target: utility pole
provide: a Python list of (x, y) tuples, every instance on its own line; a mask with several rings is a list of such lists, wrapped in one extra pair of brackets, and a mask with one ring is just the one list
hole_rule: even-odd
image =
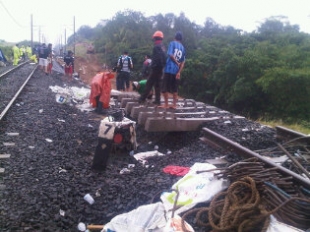
[(63, 57), (63, 49), (62, 45), (63, 47), (62, 42), (62, 35), (60, 35), (59, 42), (60, 46), (59, 44), (59, 56)]
[(75, 55), (76, 41), (75, 27), (75, 17), (74, 15), (73, 26), (73, 31), (74, 35), (73, 33), (74, 37), (74, 55)]
[(31, 20), (30, 24), (31, 30), (31, 49), (33, 49), (33, 16), (31, 13)]
[(39, 42), (41, 45), (41, 26), (39, 26)]
[(65, 35), (64, 42), (64, 51), (66, 55), (66, 48), (67, 42), (66, 33), (66, 29), (65, 27), (64, 37)]
[[(74, 42), (73, 47), (74, 45), (73, 49), (74, 57), (76, 55), (75, 52), (76, 48), (75, 50), (76, 46), (76, 42), (75, 27), (75, 17), (74, 15), (73, 24), (73, 32)], [(73, 74), (75, 72), (74, 68), (74, 64), (73, 67)]]

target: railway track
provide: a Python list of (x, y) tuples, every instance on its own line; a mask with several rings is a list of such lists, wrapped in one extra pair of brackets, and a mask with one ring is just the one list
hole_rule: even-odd
[[(17, 144), (11, 148), (1, 144), (0, 149), (0, 168), (9, 168), (0, 175), (0, 188), (3, 193), (3, 199), (7, 199), (8, 209), (1, 208), (4, 213), (0, 218), (9, 218), (13, 221), (5, 221), (4, 231), (10, 231), (10, 227), (19, 228), (22, 232), (25, 228), (41, 230), (40, 223), (35, 220), (37, 214), (45, 221), (44, 227), (50, 226), (51, 231), (76, 229), (80, 218), (98, 224), (101, 219), (105, 223), (115, 215), (125, 212), (147, 202), (154, 193), (169, 187), (178, 179), (161, 174), (161, 166), (171, 163), (189, 165), (193, 162), (211, 162), (221, 170), (220, 175), (227, 178), (234, 176), (229, 171), (236, 173), (237, 164), (241, 165), (241, 173), (247, 176), (251, 174), (257, 181), (276, 184), (282, 187), (291, 197), (309, 198), (310, 185), (307, 173), (309, 173), (309, 137), (294, 131), (279, 127), (265, 135), (264, 127), (249, 121), (245, 118), (206, 104), (189, 99), (179, 99), (177, 110), (160, 109), (150, 105), (139, 105), (136, 97), (126, 93), (113, 96), (119, 107), (124, 109), (127, 117), (137, 122), (139, 148), (159, 146), (162, 153), (171, 145), (177, 145), (170, 151), (176, 155), (166, 155), (166, 159), (158, 157), (153, 161), (153, 170), (137, 165), (137, 171), (121, 177), (119, 171), (130, 158), (127, 152), (121, 156), (112, 153), (112, 162), (107, 174), (101, 176), (91, 172), (89, 168), (97, 142), (97, 129), (101, 115), (81, 113), (71, 104), (58, 104), (53, 93), (47, 91), (50, 85), (62, 85), (61, 79), (57, 75), (51, 77), (41, 76), (33, 65), (25, 64), (13, 73), (7, 73), (0, 77), (1, 118), (0, 123), (3, 142), (13, 142)], [(98, 193), (95, 202), (99, 205), (89, 208), (81, 203), (83, 194), (92, 191)], [(183, 148), (191, 138), (197, 144), (194, 148)], [(59, 209), (68, 212), (69, 217), (59, 216)], [(18, 209), (22, 203), (29, 207), (24, 210)], [(12, 159), (10, 163), (1, 161), (6, 157)], [(257, 132), (261, 134), (262, 139), (255, 139)], [(298, 219), (304, 228), (309, 225)], [(26, 199), (26, 195), (32, 196), (21, 203), (20, 198)], [(253, 140), (254, 146), (248, 145), (248, 140)], [(266, 196), (270, 196), (270, 189), (266, 188)], [(15, 215), (19, 215), (18, 220), (12, 220)], [(14, 102), (21, 105), (21, 107), (14, 107)], [(20, 134), (9, 138), (5, 135)], [(292, 204), (292, 210), (300, 205)], [(48, 218), (54, 218), (47, 226)], [(278, 205), (276, 200), (268, 203)], [(285, 220), (290, 215), (285, 211)], [(199, 227), (195, 231), (206, 231)], [(13, 209), (16, 201), (18, 210)], [(71, 208), (74, 201), (75, 213)], [(23, 193), (19, 193), (17, 189), (23, 189)], [(29, 76), (35, 73), (34, 80)], [(32, 99), (37, 93), (41, 96)], [(27, 89), (27, 82), (31, 82), (28, 89)], [(22, 87), (28, 90), (23, 93)], [(10, 111), (8, 106), (15, 108)], [(232, 135), (226, 134), (230, 130)], [(149, 144), (151, 137), (153, 142)], [(248, 168), (244, 169), (244, 163)], [(28, 206), (26, 202), (32, 202)], [(25, 105), (20, 104), (25, 101)]]
[[(213, 131), (207, 128), (203, 128), (203, 137), (199, 138), (204, 142), (219, 149), (227, 150), (236, 154), (240, 156), (245, 159), (250, 158), (257, 158), (261, 162), (265, 163), (267, 167), (271, 168), (275, 168), (282, 174), (287, 177), (287, 176), (291, 177), (297, 183), (303, 186), (308, 189), (310, 189), (309, 161), (304, 157), (308, 157), (310, 154), (308, 150), (303, 150), (307, 152), (302, 155), (295, 159), (294, 154), (290, 154), (284, 147), (286, 145), (292, 146), (292, 143), (283, 143), (282, 145), (278, 143), (279, 149), (283, 153), (276, 156), (286, 155), (284, 156), (288, 156), (282, 159), (286, 160), (290, 160), (295, 166), (298, 170), (299, 173), (294, 172), (278, 164), (270, 159), (265, 158), (273, 156), (271, 155), (276, 149), (272, 148), (272, 149), (269, 148), (259, 151), (265, 154), (260, 156), (260, 153), (252, 151), (245, 147), (241, 146), (237, 143), (220, 135)], [(306, 148), (310, 146), (310, 137), (282, 127), (276, 127), (282, 132), (281, 135), (282, 140), (284, 132), (286, 136), (284, 139), (286, 140), (289, 138), (294, 137), (299, 140), (299, 144), (295, 144), (295, 151), (299, 150), (302, 146)], [(303, 161), (308, 167), (303, 167), (299, 161)], [(264, 152), (269, 150), (269, 153)], [(298, 174), (301, 173), (301, 175)]]
[[(308, 229), (310, 226), (310, 211), (306, 213), (310, 205), (310, 137), (306, 135), (278, 126), (275, 131), (274, 140), (271, 147), (267, 147), (254, 151), (241, 145), (235, 141), (213, 131), (208, 128), (208, 124), (214, 123), (220, 121), (229, 124), (240, 119), (244, 120), (244, 117), (237, 116), (212, 106), (200, 104), (198, 106), (190, 99), (191, 104), (190, 107), (186, 100), (179, 100), (179, 105), (175, 111), (164, 110), (153, 107), (146, 107), (132, 102), (127, 98), (125, 107), (127, 114), (137, 119), (139, 124), (147, 131), (189, 131), (202, 130), (201, 141), (216, 149), (221, 151), (222, 156), (227, 153), (236, 155), (241, 159), (237, 162), (230, 162), (222, 158), (220, 161), (216, 159), (206, 161), (213, 164), (218, 167), (221, 172), (218, 176), (228, 179), (233, 183), (245, 178), (253, 178), (263, 190), (268, 205), (276, 205), (282, 203), (272, 198), (281, 198), (285, 203), (294, 198), (299, 200), (273, 214), (280, 218), (289, 221), (291, 225), (297, 227), (303, 224), (303, 229)], [(289, 208), (300, 209), (293, 213)], [(294, 217), (298, 222), (289, 219)], [(250, 129), (246, 128), (242, 131), (246, 132)], [(227, 126), (227, 130), (232, 129)], [(274, 190), (278, 194), (273, 194)], [(195, 126), (191, 123), (194, 122)]]
[[(203, 136), (200, 140), (219, 149), (231, 151), (244, 158), (248, 158), (255, 157), (269, 166), (278, 168), (280, 172), (287, 176), (292, 176), (295, 181), (310, 189), (310, 137), (306, 135), (283, 127), (277, 126), (275, 136), (276, 140), (274, 145), (278, 148), (265, 147), (259, 151), (253, 151), (211, 130), (206, 127), (202, 128)], [(210, 106), (200, 102), (196, 103), (193, 99), (182, 99), (178, 101), (178, 106), (176, 110), (164, 109), (152, 106), (152, 104), (146, 105), (141, 105), (137, 102), (137, 98), (128, 96), (127, 94), (117, 96), (121, 106), (124, 107), (127, 114), (148, 132), (169, 131), (195, 131), (201, 129), (201, 126), (206, 122), (212, 123), (220, 120), (230, 122), (229, 120), (245, 119), (244, 117), (236, 115), (213, 106)], [(289, 160), (294, 168), (294, 172), (265, 157), (272, 157), (275, 152), (278, 157), (283, 155), (283, 162)], [(297, 151), (301, 154), (296, 157)], [(284, 147), (289, 147), (289, 151)]]
[(22, 63), (17, 66), (10, 69), (5, 72), (0, 74), (0, 97), (1, 101), (0, 112), (0, 121), (1, 121), (7, 112), (18, 97), (21, 92), (25, 87), (29, 80), (31, 78), (37, 67), (37, 65), (35, 65), (31, 64), (30, 65), (28, 61)]

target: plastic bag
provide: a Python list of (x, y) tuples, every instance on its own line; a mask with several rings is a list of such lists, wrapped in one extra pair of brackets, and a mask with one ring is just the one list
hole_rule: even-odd
[(185, 175), (185, 176), (172, 186), (172, 189), (176, 189), (180, 195), (177, 196), (177, 192), (174, 191), (170, 192), (165, 192), (161, 195), (161, 199), (164, 205), (167, 212), (171, 212), (174, 206), (177, 197), (177, 210), (173, 213), (178, 214), (178, 215), (192, 208), (197, 204), (203, 202), (209, 201), (212, 197), (222, 190), (227, 187), (228, 181), (221, 179), (217, 179), (212, 171), (208, 172), (203, 172), (197, 175), (196, 171), (213, 169), (217, 169), (215, 166), (207, 163), (195, 163), (191, 168), (188, 174)]

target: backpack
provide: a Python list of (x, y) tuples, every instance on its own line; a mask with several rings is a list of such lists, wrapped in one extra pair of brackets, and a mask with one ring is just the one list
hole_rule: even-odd
[[(119, 66), (117, 66), (117, 71), (120, 72), (122, 70), (123, 66), (123, 62), (122, 57), (119, 57), (118, 64), (119, 62)], [(131, 71), (132, 69), (132, 64), (131, 66), (132, 63), (131, 58), (127, 56), (128, 64), (130, 66), (128, 66)]]

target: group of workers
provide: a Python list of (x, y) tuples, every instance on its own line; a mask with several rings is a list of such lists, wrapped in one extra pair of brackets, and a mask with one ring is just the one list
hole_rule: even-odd
[[(132, 82), (132, 89), (140, 94), (139, 102), (144, 103), (148, 99), (152, 99), (153, 95), (153, 88), (155, 93), (155, 99), (152, 103), (160, 107), (176, 109), (178, 94), (178, 89), (181, 73), (184, 67), (185, 61), (185, 49), (182, 43), (183, 36), (180, 31), (176, 32), (174, 40), (169, 43), (168, 50), (166, 50), (162, 42), (163, 42), (164, 34), (160, 31), (156, 31), (152, 36), (154, 44), (151, 57), (146, 55), (143, 65), (142, 80)], [(93, 107), (103, 106), (103, 108), (109, 108), (110, 94), (105, 94), (105, 98), (103, 96), (105, 92), (111, 92), (111, 88), (110, 79), (116, 75), (116, 88), (120, 91), (128, 91), (130, 86), (130, 72), (133, 67), (133, 61), (126, 50), (119, 58), (114, 71), (118, 72), (113, 75), (109, 74), (112, 72), (102, 72), (97, 74), (93, 79), (91, 85), (91, 89), (90, 102)], [(168, 100), (168, 96), (169, 92), (173, 97), (172, 105), (169, 105)], [(163, 94), (164, 100), (164, 105), (161, 105), (161, 93)]]
[(19, 44), (15, 44), (12, 49), (13, 57), (13, 65), (16, 66), (20, 60), (25, 60), (26, 58), (27, 57), (32, 60), (36, 61), (36, 55), (31, 54), (33, 53), (31, 48), (30, 46), (26, 46), (26, 47), (23, 45), (22, 44), (19, 48)]
[[(143, 72), (142, 80), (132, 82), (133, 90), (138, 92), (140, 95), (139, 102), (142, 103), (149, 99), (153, 99), (153, 88), (155, 93), (155, 99), (152, 103), (160, 107), (176, 109), (178, 87), (181, 73), (184, 67), (185, 59), (185, 49), (181, 42), (183, 38), (182, 32), (177, 32), (173, 41), (170, 42), (167, 52), (162, 42), (165, 35), (160, 31), (156, 31), (152, 36), (154, 44), (151, 57), (146, 56), (143, 65)], [(105, 109), (109, 109), (111, 90), (111, 84), (110, 80), (116, 76), (116, 84), (117, 90), (124, 91), (128, 91), (129, 85), (130, 69), (133, 67), (132, 60), (129, 56), (126, 50), (119, 58), (117, 64), (113, 72), (107, 71), (98, 73), (92, 80), (91, 85), (90, 104), (100, 113), (106, 113)], [(115, 140), (114, 134), (114, 130), (110, 130), (112, 126), (103, 120), (100, 126), (98, 144), (96, 148), (92, 166), (93, 171), (104, 172), (106, 169), (112, 144)], [(168, 93), (173, 94), (173, 106), (168, 105)], [(160, 96), (162, 92), (164, 99), (164, 106), (161, 105)]]
[(52, 72), (53, 61), (53, 57), (52, 44), (50, 43), (46, 46), (45, 42), (44, 44), (43, 42), (41, 45), (36, 48), (36, 53), (39, 59), (39, 68), (47, 75), (51, 74)]
[[(151, 69), (146, 81), (142, 80), (139, 82), (133, 82), (133, 89), (138, 91), (140, 93), (140, 97), (139, 102), (142, 103), (148, 98), (148, 99), (152, 98), (152, 90), (154, 87), (155, 93), (155, 101), (152, 103), (160, 107), (176, 109), (176, 105), (178, 96), (178, 88), (180, 79), (180, 75), (184, 67), (185, 61), (185, 49), (182, 43), (183, 36), (181, 32), (178, 31), (175, 35), (174, 40), (170, 42), (168, 48), (167, 53), (162, 43), (164, 36), (161, 31), (156, 31), (153, 35), (153, 40), (154, 44), (151, 63), (150, 66)], [(168, 96), (169, 92), (173, 97), (173, 102), (171, 107), (168, 103)], [(160, 100), (160, 95), (162, 92), (164, 99), (164, 104), (162, 107)], [(148, 57), (146, 57), (145, 65)]]
[[(31, 61), (39, 64), (39, 68), (47, 75), (51, 74), (52, 73), (53, 61), (54, 58), (52, 44), (50, 43), (47, 45), (44, 43), (41, 44), (36, 46), (32, 49), (29, 45), (25, 47), (24, 45), (19, 46), (19, 44), (15, 44), (12, 49), (13, 55), (13, 64), (14, 66), (18, 65), (19, 61), (24, 59), (25, 61), (26, 57)], [(65, 76), (68, 76), (71, 81), (74, 70), (74, 60), (73, 53), (70, 49), (64, 57), (64, 68)]]

